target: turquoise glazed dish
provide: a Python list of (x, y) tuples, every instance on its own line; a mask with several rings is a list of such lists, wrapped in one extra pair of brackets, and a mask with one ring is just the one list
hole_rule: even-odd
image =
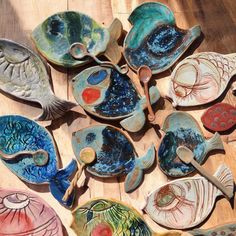
[(95, 176), (106, 178), (119, 176), (126, 175), (125, 184), (125, 188), (126, 192), (130, 192), (137, 188), (141, 183), (143, 179), (144, 171), (152, 166), (154, 162), (155, 158), (155, 150), (154, 145), (151, 146), (143, 157), (138, 158), (133, 145), (128, 137), (120, 130), (112, 126), (106, 125), (96, 125), (77, 131), (72, 134), (72, 145), (74, 153), (79, 162), (82, 164), (82, 160), (80, 158), (80, 154), (81, 150), (88, 147), (93, 149), (96, 154), (96, 161), (93, 163), (86, 166), (86, 170)]
[(17, 155), (13, 158), (6, 159), (0, 154), (0, 158), (5, 165), (22, 180), (34, 184), (49, 184), (49, 188), (53, 196), (63, 205), (67, 207), (71, 207), (74, 200), (75, 193), (74, 190), (66, 202), (62, 200), (62, 199), (70, 183), (68, 179), (73, 174), (77, 167), (77, 162), (73, 159), (65, 169), (58, 169), (58, 161), (54, 143), (52, 138), (48, 131), (33, 121), (21, 116), (9, 115), (0, 117), (0, 150), (6, 155), (10, 155), (25, 151), (32, 151), (43, 150), (47, 152), (48, 156), (48, 161), (42, 165), (37, 165), (31, 155), (27, 154)]
[[(115, 35), (113, 33), (114, 28), (112, 24), (108, 30), (102, 27), (95, 21), (87, 15), (78, 12), (70, 11), (60, 12), (49, 17), (42, 23), (34, 29), (31, 36), (34, 43), (40, 53), (49, 61), (57, 65), (65, 67), (75, 67), (91, 61), (91, 58), (85, 57), (79, 60), (72, 57), (69, 51), (72, 44), (78, 42), (84, 44), (89, 52), (95, 56), (103, 54), (116, 64), (121, 56), (120, 49), (116, 41), (120, 35), (122, 31), (122, 26), (118, 19), (114, 20), (117, 31)], [(111, 46), (116, 53), (110, 51)], [(117, 22), (119, 22), (118, 27), (117, 26)]]
[(181, 112), (177, 111), (179, 112), (174, 112), (167, 116), (164, 122), (162, 129), (165, 133), (165, 135), (162, 140), (158, 152), (159, 164), (162, 171), (167, 175), (173, 177), (179, 177), (184, 176), (195, 170), (191, 164), (186, 164), (181, 161), (177, 155), (176, 150), (179, 146), (185, 146), (189, 148), (194, 154), (194, 158), (197, 162), (201, 164), (205, 159), (208, 152), (212, 150), (219, 149), (224, 150), (223, 144), (221, 140), (220, 135), (216, 132), (213, 137), (208, 140), (205, 139), (201, 130), (196, 120), (192, 116), (185, 112)]
[[(91, 67), (83, 71), (78, 75), (72, 79), (73, 94), (76, 100), (83, 108), (83, 109), (92, 114), (103, 119), (112, 120), (122, 119), (120, 123), (122, 127), (131, 132), (136, 132), (142, 129), (145, 123), (146, 118), (143, 110), (147, 107), (145, 97), (141, 97), (135, 87), (130, 78), (126, 75), (118, 73), (115, 69), (107, 68), (99, 66)], [(159, 92), (155, 86), (150, 88), (150, 98), (152, 105), (159, 100), (160, 96)]]
[(201, 32), (200, 26), (195, 26), (187, 30), (180, 29), (176, 26), (174, 14), (167, 6), (157, 2), (147, 2), (137, 7), (131, 14), (128, 19), (133, 27), (127, 35), (124, 42), (124, 56), (129, 66), (136, 71), (140, 66), (144, 65), (149, 66), (154, 74), (160, 73), (166, 70), (172, 66), (188, 48), (196, 38), (200, 36)]

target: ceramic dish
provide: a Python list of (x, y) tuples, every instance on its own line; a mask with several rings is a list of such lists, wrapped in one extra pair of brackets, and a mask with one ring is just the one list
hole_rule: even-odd
[(181, 161), (176, 153), (177, 148), (180, 146), (185, 146), (189, 148), (194, 154), (194, 158), (197, 162), (201, 164), (205, 159), (208, 152), (212, 150), (219, 149), (223, 150), (224, 148), (219, 134), (215, 133), (211, 139), (207, 140), (205, 139), (201, 130), (196, 120), (192, 116), (185, 112), (176, 111), (172, 113), (166, 117), (162, 129), (166, 133), (162, 140), (158, 152), (159, 164), (162, 171), (167, 175), (174, 177), (180, 177), (188, 174), (194, 170), (191, 164), (186, 164)]
[(124, 45), (124, 55), (128, 64), (132, 69), (136, 70), (143, 65), (149, 66), (152, 70), (153, 74), (156, 74), (166, 70), (172, 66), (188, 48), (196, 38), (200, 36), (201, 32), (200, 26), (195, 26), (188, 30), (182, 30), (176, 26), (174, 14), (167, 6), (157, 2), (147, 2), (137, 7), (131, 14), (128, 19), (132, 26), (132, 28), (125, 38)]
[(61, 116), (67, 111), (77, 105), (68, 101), (62, 100), (55, 96), (51, 88), (49, 79), (49, 75), (46, 67), (41, 59), (33, 52), (27, 48), (15, 42), (5, 39), (0, 39), (0, 90), (15, 97), (25, 100), (38, 103), (42, 106), (43, 112), (37, 119), (40, 120), (51, 120), (57, 118)]
[(121, 51), (116, 41), (120, 36), (122, 32), (122, 27), (121, 22), (116, 18), (108, 30), (102, 27), (95, 21), (87, 15), (78, 12), (70, 11), (60, 12), (49, 17), (42, 23), (33, 30), (32, 35), (32, 39), (40, 53), (49, 61), (57, 65), (65, 67), (75, 67), (91, 61), (91, 58), (85, 57), (79, 60), (73, 58), (70, 53), (70, 49), (71, 45), (78, 42), (85, 45), (89, 53), (95, 56), (103, 54), (114, 63), (117, 64), (121, 57)]
[(59, 218), (54, 210), (42, 199), (36, 195), (31, 192), (13, 189), (4, 189), (0, 188), (0, 210), (1, 208), (0, 217), (0, 235), (24, 236), (29, 235), (36, 236), (45, 235), (50, 235), (63, 236), (62, 224)]
[[(83, 71), (72, 79), (73, 94), (77, 102), (88, 112), (100, 118), (112, 120), (123, 119), (120, 123), (122, 127), (131, 132), (137, 132), (144, 126), (146, 118), (143, 111), (147, 106), (145, 97), (141, 97), (130, 79), (127, 75), (123, 75), (119, 73), (114, 69), (97, 66), (91, 67)], [(159, 91), (154, 86), (150, 88), (150, 99), (152, 104), (156, 102), (160, 97)]]
[(92, 148), (96, 153), (96, 161), (91, 164), (86, 166), (86, 170), (95, 176), (106, 178), (119, 176), (126, 175), (125, 184), (125, 191), (130, 192), (137, 188), (141, 183), (143, 179), (144, 171), (152, 166), (154, 162), (155, 158), (155, 150), (154, 145), (151, 146), (143, 157), (138, 158), (133, 145), (127, 135), (126, 135), (120, 130), (112, 126), (106, 125), (96, 125), (78, 131), (73, 133), (72, 138), (72, 145), (74, 153), (76, 157), (81, 164), (80, 155), (81, 150), (88, 147)]
[(201, 105), (209, 103), (215, 100), (222, 95), (231, 79), (236, 73), (236, 53), (232, 54), (224, 55), (218, 53), (210, 52), (203, 52), (188, 57), (179, 63), (172, 72), (171, 77), (168, 95), (173, 101), (173, 106), (182, 106), (186, 107), (191, 106)]
[[(49, 188), (53, 196), (62, 204), (67, 207), (71, 207), (74, 199), (75, 194), (74, 190), (66, 202), (61, 200), (70, 184), (68, 178), (73, 174), (77, 167), (77, 162), (73, 159), (68, 166), (63, 169), (58, 170), (58, 161), (54, 143), (51, 136), (47, 130), (31, 120), (21, 116), (11, 115), (0, 117), (0, 149), (5, 155), (0, 154), (0, 157), (3, 163), (15, 174), (24, 181), (34, 184), (42, 184), (47, 183), (49, 184)], [(34, 159), (30, 153), (30, 152), (44, 150), (48, 155), (48, 161), (41, 163)], [(19, 155), (11, 156), (12, 154), (16, 154), (23, 151), (28, 151), (29, 153)], [(3, 157), (8, 154), (9, 158)]]
[[(185, 229), (194, 227), (201, 223), (208, 217), (212, 210), (215, 204), (216, 198), (223, 195), (219, 189), (213, 185), (208, 180), (203, 177), (190, 177), (171, 181), (155, 190), (147, 196), (147, 203), (143, 210), (157, 223), (169, 228), (180, 229)], [(221, 165), (215, 174), (216, 178), (233, 194), (234, 186), (234, 182), (232, 174), (228, 167)]]

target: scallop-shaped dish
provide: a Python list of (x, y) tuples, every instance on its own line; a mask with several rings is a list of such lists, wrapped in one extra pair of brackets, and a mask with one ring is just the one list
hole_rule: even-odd
[(157, 2), (147, 2), (137, 7), (131, 14), (128, 19), (133, 27), (127, 35), (124, 42), (124, 55), (128, 64), (132, 69), (137, 70), (142, 65), (148, 65), (152, 70), (153, 74), (156, 74), (166, 70), (172, 66), (188, 48), (196, 38), (200, 36), (201, 32), (200, 26), (196, 25), (188, 30), (181, 29), (176, 26), (174, 14), (167, 6)]
[(89, 53), (96, 56), (103, 53), (107, 58), (116, 63), (120, 60), (121, 56), (120, 49), (116, 41), (120, 36), (122, 32), (122, 23), (116, 18), (108, 29), (102, 27), (98, 23), (88, 16), (79, 12), (71, 11), (65, 11), (52, 15), (34, 29), (31, 35), (33, 41), (38, 50), (46, 59), (54, 64), (65, 67), (75, 67), (91, 61), (90, 57), (85, 57), (79, 60), (78, 59), (74, 59), (70, 53), (70, 48), (72, 44), (77, 42), (85, 45)]

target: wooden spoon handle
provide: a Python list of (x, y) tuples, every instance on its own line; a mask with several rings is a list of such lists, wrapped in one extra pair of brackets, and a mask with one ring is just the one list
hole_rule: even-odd
[(148, 85), (147, 83), (144, 83), (144, 91), (146, 98), (148, 111), (149, 113), (148, 117), (149, 121), (154, 121), (155, 119), (155, 115), (152, 108), (150, 100)]

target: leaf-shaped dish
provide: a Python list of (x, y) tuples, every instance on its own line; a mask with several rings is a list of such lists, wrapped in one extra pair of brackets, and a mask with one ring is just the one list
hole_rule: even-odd
[(193, 42), (196, 38), (200, 36), (201, 31), (200, 26), (195, 26), (188, 30), (184, 30), (180, 29), (176, 26), (173, 12), (166, 6), (157, 2), (147, 2), (137, 7), (131, 14), (128, 19), (133, 27), (127, 35), (124, 42), (124, 55), (128, 64), (132, 69), (137, 70), (140, 66), (145, 65), (149, 66), (152, 70), (153, 74), (156, 74), (166, 70), (174, 64)]

